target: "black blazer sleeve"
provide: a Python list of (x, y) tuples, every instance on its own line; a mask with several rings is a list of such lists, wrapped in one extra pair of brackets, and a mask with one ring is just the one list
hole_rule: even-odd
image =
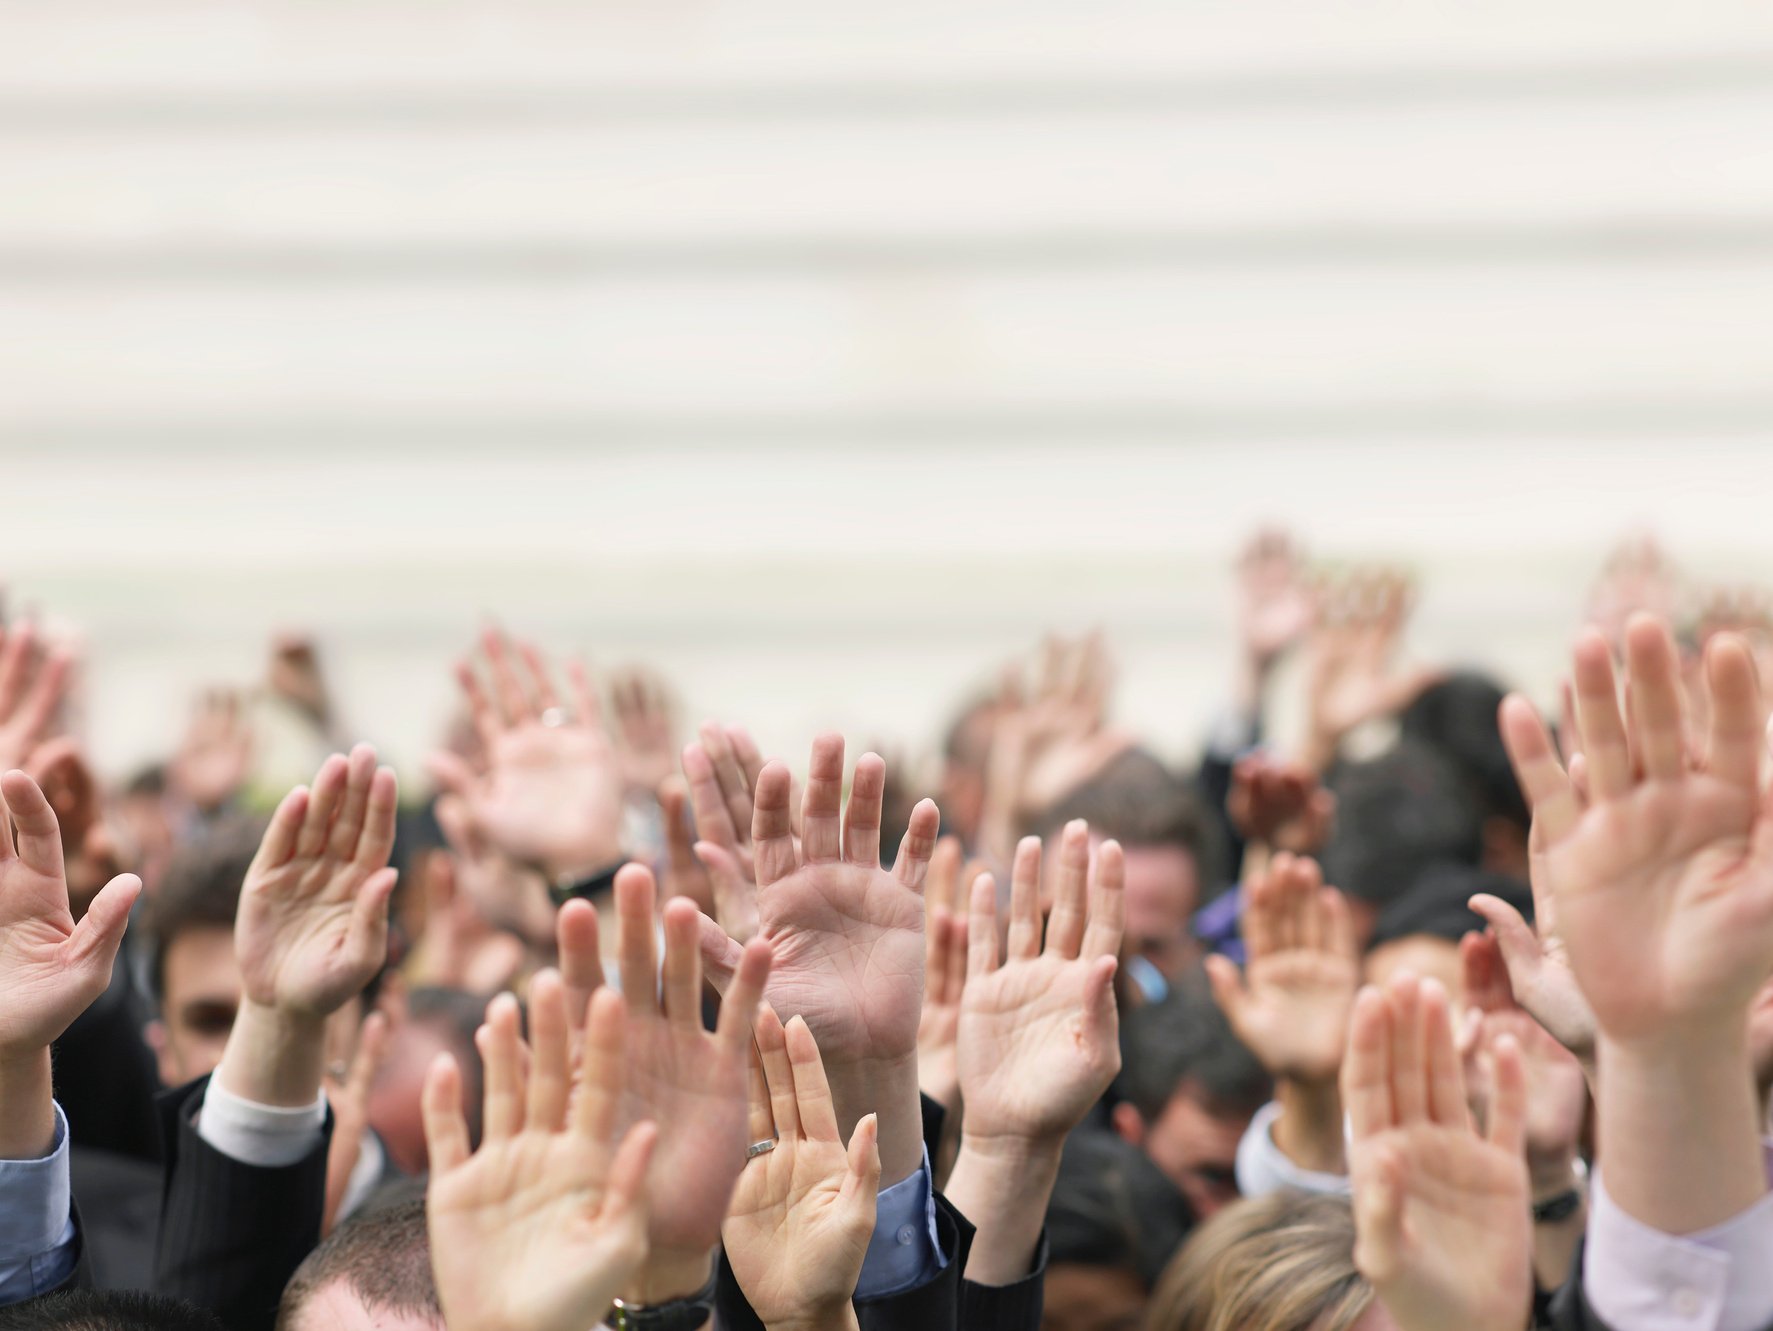
[(107, 990), (73, 1022), (54, 1045), (54, 1093), (68, 1120), (71, 1136), (84, 1148), (96, 1148), (152, 1162), (159, 1161), (160, 1142), (155, 1123), (155, 1101), (160, 1088), (153, 1058), (142, 1033), (150, 1014), (131, 980), (130, 945), (127, 940), (115, 963)]
[(960, 1326), (969, 1331), (1038, 1331), (1043, 1313), (1044, 1281), (1049, 1255), (1047, 1236), (1043, 1230), (1038, 1243), (1034, 1263), (1030, 1273), (1021, 1280), (1006, 1286), (987, 1286), (962, 1279), (960, 1299)]
[(243, 1164), (224, 1155), (199, 1137), (194, 1121), (208, 1078), (167, 1094), (160, 1103), (166, 1173), (156, 1265), (156, 1289), (210, 1310), (232, 1331), (271, 1331), (283, 1289), (296, 1268), (319, 1241), (324, 1202), (326, 1159), (334, 1122), (329, 1108), (319, 1141), (305, 1158), (290, 1166), (271, 1168)]

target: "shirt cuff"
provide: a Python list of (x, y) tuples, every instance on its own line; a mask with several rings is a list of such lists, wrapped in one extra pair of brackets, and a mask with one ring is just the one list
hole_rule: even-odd
[(72, 1222), (69, 1162), (69, 1128), (59, 1104), (53, 1104), (54, 1134), (49, 1154), (33, 1160), (0, 1160), (0, 1304), (9, 1304), (56, 1288), (70, 1276), (77, 1258), (76, 1233)]
[(292, 1108), (261, 1105), (228, 1092), (213, 1075), (207, 1085), (196, 1125), (200, 1138), (220, 1153), (240, 1163), (261, 1167), (283, 1167), (295, 1164), (307, 1156), (323, 1136), (327, 1103), (322, 1093), (311, 1106)]
[(1758, 1331), (1773, 1320), (1773, 1271), (1766, 1262), (1766, 1253), (1773, 1250), (1773, 1193), (1719, 1226), (1679, 1237), (1661, 1232), (1629, 1216), (1610, 1199), (1598, 1168), (1593, 1175), (1582, 1288), (1593, 1311), (1608, 1325), (1630, 1331)]
[(1315, 1194), (1349, 1195), (1351, 1182), (1345, 1175), (1312, 1171), (1301, 1167), (1284, 1154), (1273, 1139), (1272, 1126), (1283, 1110), (1277, 1102), (1269, 1102), (1257, 1112), (1239, 1143), (1235, 1160), (1235, 1174), (1240, 1195), (1254, 1197), (1289, 1189)]
[(926, 1146), (919, 1171), (878, 1193), (876, 1224), (867, 1249), (854, 1297), (858, 1300), (878, 1299), (901, 1293), (933, 1280), (948, 1264), (949, 1255), (942, 1252), (936, 1224), (933, 1178)]

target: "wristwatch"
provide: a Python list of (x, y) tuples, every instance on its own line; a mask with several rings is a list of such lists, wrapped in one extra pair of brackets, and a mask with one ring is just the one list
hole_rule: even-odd
[(717, 1263), (702, 1289), (693, 1294), (661, 1304), (644, 1306), (631, 1304), (616, 1298), (606, 1319), (606, 1324), (614, 1331), (698, 1331), (713, 1315), (717, 1276)]
[(566, 877), (550, 882), (548, 889), (551, 900), (558, 907), (575, 898), (594, 899), (611, 891), (618, 872), (629, 862), (625, 858), (583, 877)]
[(1584, 1188), (1588, 1175), (1587, 1163), (1580, 1156), (1573, 1161), (1574, 1187), (1532, 1204), (1532, 1216), (1535, 1224), (1555, 1224), (1569, 1219), (1582, 1206), (1584, 1199)]

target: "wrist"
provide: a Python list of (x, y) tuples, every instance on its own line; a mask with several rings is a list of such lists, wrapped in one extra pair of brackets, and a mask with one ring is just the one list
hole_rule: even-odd
[(242, 1001), (215, 1076), (224, 1088), (243, 1099), (272, 1107), (297, 1108), (313, 1104), (321, 1089), (324, 1070), (326, 1017), (317, 1014), (264, 1004), (248, 998)]
[(846, 1142), (860, 1119), (870, 1113), (877, 1114), (879, 1153), (881, 1163), (880, 1190), (911, 1176), (922, 1167), (924, 1150), (922, 1110), (915, 1051), (906, 1056), (845, 1061), (833, 1058), (826, 1059), (826, 1069), (839, 1126)]
[(10, 1051), (0, 1055), (0, 1160), (35, 1160), (48, 1155), (54, 1145), (55, 1119), (50, 1051), (46, 1045), (29, 1050)]
[(1537, 1158), (1530, 1152), (1528, 1158), (1529, 1186), (1532, 1203), (1537, 1204), (1575, 1190), (1580, 1191), (1586, 1183), (1586, 1170), (1573, 1148), (1553, 1157)]
[(827, 1307), (789, 1318), (781, 1318), (765, 1321), (767, 1331), (852, 1331), (858, 1325), (853, 1306), (847, 1298)]
[(624, 1303), (647, 1307), (695, 1297), (708, 1285), (713, 1271), (716, 1249), (684, 1249), (654, 1248), (643, 1265), (620, 1295)]
[(1277, 1084), (1276, 1100), (1281, 1110), (1271, 1129), (1274, 1146), (1288, 1159), (1301, 1168), (1317, 1173), (1342, 1174), (1347, 1172), (1346, 1144), (1341, 1097), (1337, 1081), (1304, 1080), (1282, 1077)]

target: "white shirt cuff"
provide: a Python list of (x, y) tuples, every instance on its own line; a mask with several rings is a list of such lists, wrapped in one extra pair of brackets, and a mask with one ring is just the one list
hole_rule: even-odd
[(1282, 1112), (1280, 1104), (1271, 1101), (1257, 1112), (1238, 1145), (1235, 1162), (1235, 1175), (1240, 1195), (1253, 1198), (1289, 1188), (1315, 1194), (1348, 1195), (1351, 1183), (1345, 1175), (1317, 1172), (1303, 1168), (1285, 1155), (1273, 1140), (1272, 1127)]
[(1773, 1271), (1765, 1257), (1773, 1248), (1773, 1193), (1723, 1224), (1681, 1237), (1664, 1233), (1629, 1216), (1610, 1199), (1598, 1168), (1592, 1178), (1583, 1289), (1591, 1308), (1615, 1331), (1759, 1331), (1773, 1321)]
[(229, 1092), (212, 1076), (207, 1086), (197, 1122), (198, 1135), (217, 1151), (241, 1163), (262, 1167), (284, 1167), (297, 1163), (310, 1153), (323, 1133), (327, 1103), (322, 1093), (311, 1106), (289, 1108), (260, 1105)]

